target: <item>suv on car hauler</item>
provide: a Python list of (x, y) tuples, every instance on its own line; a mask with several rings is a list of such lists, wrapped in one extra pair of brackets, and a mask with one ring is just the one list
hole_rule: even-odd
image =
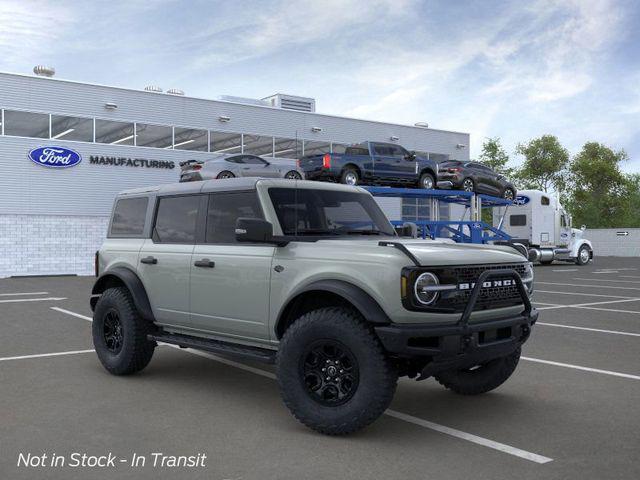
[(347, 434), (368, 425), (386, 410), (394, 395), (398, 375), (422, 380), (431, 376), (452, 391), (467, 395), (487, 392), (501, 385), (514, 371), (537, 314), (528, 300), (534, 287), (532, 265), (511, 247), (461, 244), (399, 237), (371, 195), (362, 188), (316, 182), (246, 178), (175, 184), (127, 191), (117, 195), (106, 241), (96, 255), (97, 280), (92, 290), (93, 339), (98, 357), (108, 371), (119, 376), (140, 371), (150, 362), (157, 341), (276, 364), (277, 377), (284, 402), (300, 422), (324, 434)]

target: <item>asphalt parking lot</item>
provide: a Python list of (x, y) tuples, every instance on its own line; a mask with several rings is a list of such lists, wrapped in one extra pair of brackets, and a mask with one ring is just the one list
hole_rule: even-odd
[[(244, 479), (360, 478), (507, 479), (640, 478), (640, 321), (640, 259), (602, 258), (584, 268), (566, 264), (536, 267), (535, 302), (541, 317), (514, 376), (500, 389), (480, 397), (457, 397), (430, 379), (422, 382), (401, 379), (390, 411), (366, 430), (342, 439), (315, 434), (297, 422), (283, 406), (270, 367), (241, 363), (211, 355), (160, 346), (148, 368), (131, 377), (112, 377), (101, 366), (92, 350), (88, 297), (93, 277), (12, 278), (0, 280), (0, 479), (71, 478), (179, 478)], [(156, 468), (116, 464), (115, 468), (17, 467), (19, 453), (70, 455), (71, 451), (103, 456), (110, 452), (122, 459), (159, 452), (172, 455), (207, 454), (206, 467)]]

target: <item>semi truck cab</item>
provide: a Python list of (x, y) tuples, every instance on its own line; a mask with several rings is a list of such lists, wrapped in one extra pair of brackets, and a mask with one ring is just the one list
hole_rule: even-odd
[(582, 225), (581, 229), (572, 228), (572, 218), (556, 197), (539, 190), (524, 190), (519, 192), (512, 206), (501, 208), (494, 217), (494, 226), (502, 229), (512, 236), (514, 242), (522, 243), (528, 247), (530, 261), (545, 264), (551, 264), (554, 260), (569, 261), (582, 265), (589, 263), (593, 258), (593, 248), (591, 242), (583, 238), (586, 227)]

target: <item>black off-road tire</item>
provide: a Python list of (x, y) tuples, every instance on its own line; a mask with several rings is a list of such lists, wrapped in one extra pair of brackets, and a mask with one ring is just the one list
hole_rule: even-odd
[(435, 375), (435, 379), (446, 388), (451, 390), (456, 393), (463, 395), (475, 395), (485, 393), (495, 389), (504, 383), (514, 372), (518, 364), (521, 352), (520, 347), (514, 352), (507, 356), (492, 360), (476, 369), (471, 370), (467, 369), (446, 371)]
[[(277, 357), (276, 370), (280, 391), (285, 404), (296, 418), (302, 423), (312, 429), (327, 435), (345, 435), (364, 428), (375, 420), (387, 409), (395, 393), (398, 375), (392, 364), (387, 357), (374, 333), (357, 312), (346, 308), (330, 307), (312, 311), (298, 318), (286, 331), (281, 341)], [(307, 351), (319, 342), (336, 342), (352, 354), (357, 368), (358, 377), (350, 397), (341, 404), (328, 406), (322, 403), (308, 387), (304, 371), (308, 361)]]
[[(149, 341), (146, 335), (152, 331), (152, 324), (142, 318), (137, 311), (128, 290), (123, 287), (107, 289), (100, 297), (95, 307), (92, 329), (94, 347), (101, 363), (109, 372), (115, 375), (127, 375), (140, 371), (146, 367), (152, 358), (156, 345), (156, 341)], [(118, 316), (121, 327), (121, 346), (118, 351), (114, 351), (107, 344), (105, 332), (105, 322), (110, 314), (112, 319), (114, 313)]]

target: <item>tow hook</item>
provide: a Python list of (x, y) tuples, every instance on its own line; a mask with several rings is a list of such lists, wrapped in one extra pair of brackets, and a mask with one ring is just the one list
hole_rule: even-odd
[(523, 326), (522, 329), (522, 333), (521, 340), (523, 340), (527, 339), (530, 334), (530, 327), (528, 326)]

